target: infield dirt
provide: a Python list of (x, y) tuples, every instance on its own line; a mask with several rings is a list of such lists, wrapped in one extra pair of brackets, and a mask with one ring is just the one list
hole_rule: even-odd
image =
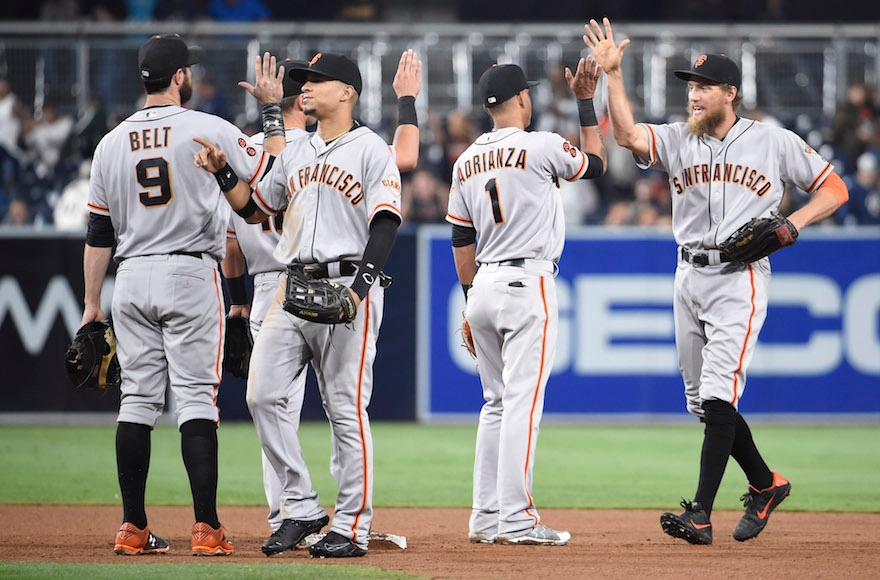
[[(400, 570), (427, 578), (472, 579), (493, 578), (552, 579), (589, 578), (862, 578), (877, 577), (880, 565), (880, 514), (788, 513), (783, 508), (775, 512), (761, 536), (743, 544), (732, 539), (731, 533), (742, 512), (717, 512), (713, 514), (714, 542), (711, 546), (694, 546), (661, 533), (658, 511), (628, 510), (541, 510), (543, 523), (572, 532), (572, 541), (565, 547), (478, 545), (467, 542), (468, 509), (378, 508), (373, 521), (374, 531), (405, 535), (409, 546), (404, 551), (387, 542), (373, 542), (366, 557), (349, 560), (313, 560), (304, 549), (288, 552), (269, 559), (259, 549), (269, 533), (265, 509), (221, 507), (218, 514), (237, 550), (233, 556), (211, 559), (215, 562), (277, 563), (294, 562), (321, 565), (349, 565), (366, 564), (390, 570)], [(190, 507), (148, 507), (151, 530), (170, 541), (171, 552), (157, 556), (119, 557), (113, 553), (113, 539), (121, 517), (120, 507), (0, 505), (0, 561), (119, 563), (128, 562), (194, 562), (188, 546), (193, 517)]]

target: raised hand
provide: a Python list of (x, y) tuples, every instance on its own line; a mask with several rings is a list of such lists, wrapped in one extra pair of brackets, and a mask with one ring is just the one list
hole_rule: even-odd
[(585, 58), (581, 58), (578, 64), (576, 73), (573, 75), (571, 71), (567, 66), (565, 69), (565, 77), (572, 91), (577, 99), (589, 99), (594, 97), (595, 92), (602, 69), (592, 54)]
[(238, 85), (246, 90), (262, 104), (280, 101), (283, 97), (283, 80), (286, 73), (284, 65), (276, 68), (276, 57), (271, 56), (269, 52), (265, 52), (263, 57), (257, 56), (255, 59), (255, 86), (245, 81), (239, 82)]
[(609, 20), (606, 16), (603, 20), (604, 31), (595, 19), (591, 19), (589, 24), (584, 26), (586, 33), (583, 37), (584, 42), (592, 51), (601, 67), (607, 74), (619, 70), (624, 50), (630, 43), (629, 39), (622, 40), (619, 45), (615, 44), (612, 27)]
[(420, 91), (421, 85), (421, 75), (422, 63), (418, 58), (417, 53), (411, 49), (403, 53), (400, 59), (398, 68), (393, 81), (393, 88), (398, 98), (404, 96), (410, 96), (417, 97)]
[(195, 165), (211, 173), (215, 173), (221, 169), (226, 165), (227, 161), (226, 155), (219, 147), (208, 141), (200, 137), (193, 137), (193, 141), (203, 146), (202, 149), (195, 154), (194, 159)]

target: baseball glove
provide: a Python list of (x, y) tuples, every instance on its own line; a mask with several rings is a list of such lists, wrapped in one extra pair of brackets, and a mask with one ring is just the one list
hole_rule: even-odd
[(357, 310), (351, 290), (344, 286), (325, 279), (308, 280), (295, 270), (289, 268), (286, 285), (285, 299), (282, 305), (285, 310), (293, 315), (308, 321), (326, 324), (348, 323), (354, 320), (357, 314)]
[(464, 313), (462, 313), (462, 321), (460, 331), (462, 339), (462, 346), (464, 346), (472, 357), (472, 358), (476, 358), (476, 351), (470, 326)]
[(65, 369), (69, 380), (77, 389), (86, 390), (103, 390), (120, 386), (121, 380), (121, 369), (116, 354), (116, 337), (110, 322), (106, 320), (86, 323), (77, 332), (73, 340), (68, 347), (65, 354)]
[(778, 214), (774, 214), (768, 218), (754, 218), (742, 226), (719, 245), (720, 252), (731, 261), (745, 264), (750, 263), (765, 257), (782, 248), (794, 244), (798, 236), (798, 230), (788, 219)]
[(244, 379), (248, 378), (249, 362), (253, 345), (253, 339), (249, 325), (249, 319), (240, 316), (228, 317), (224, 349), (224, 357), (223, 368), (235, 376)]

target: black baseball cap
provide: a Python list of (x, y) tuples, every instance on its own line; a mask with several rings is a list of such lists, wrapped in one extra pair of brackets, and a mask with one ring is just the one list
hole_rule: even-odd
[(727, 84), (741, 90), (742, 78), (740, 69), (736, 63), (725, 55), (721, 54), (703, 54), (697, 58), (690, 70), (677, 70), (673, 73), (682, 80), (688, 81), (695, 77), (702, 80), (717, 84)]
[(178, 69), (185, 68), (201, 62), (204, 51), (196, 46), (188, 46), (178, 34), (172, 35), (154, 35), (141, 46), (138, 54), (141, 79), (145, 81), (168, 79), (175, 74)]
[(501, 65), (494, 65), (484, 72), (481, 77), (478, 86), (481, 100), (484, 105), (491, 108), (508, 100), (523, 90), (538, 85), (539, 81), (528, 81), (523, 71), (519, 66), (512, 64), (505, 64)]
[(291, 77), (290, 73), (294, 67), (308, 67), (308, 62), (297, 60), (286, 59), (279, 64), (284, 67), (286, 72), (283, 81), (283, 98), (288, 98), (297, 96), (301, 93), (302, 83), (296, 81)]
[(343, 54), (333, 53), (317, 53), (310, 62), (293, 66), (288, 74), (295, 81), (301, 84), (305, 83), (307, 73), (315, 73), (352, 86), (359, 95), (362, 89), (362, 78), (357, 64), (351, 59)]

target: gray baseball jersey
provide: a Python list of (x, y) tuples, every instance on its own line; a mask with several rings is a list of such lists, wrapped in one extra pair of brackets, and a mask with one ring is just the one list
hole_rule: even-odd
[(202, 135), (228, 150), (229, 163), (243, 176), (254, 182), (266, 166), (267, 158), (237, 128), (220, 118), (172, 105), (142, 109), (118, 125), (101, 140), (94, 155), (88, 207), (95, 214), (109, 216), (118, 240), (115, 256), (120, 263), (116, 273), (112, 311), (120, 364), (123, 368), (119, 420), (153, 426), (164, 409), (166, 388), (170, 385), (176, 399), (179, 425), (194, 419), (220, 420), (215, 398), (220, 381), (225, 327), (224, 305), (217, 263), (225, 255), (225, 231), (230, 209), (213, 176), (194, 166), (193, 159), (200, 146), (191, 139)]
[(267, 214), (274, 215), (287, 208), (282, 238), (274, 254), (280, 263), (319, 263), (343, 259), (360, 260), (369, 235), (369, 223), (378, 211), (389, 211), (400, 217), (400, 173), (387, 145), (368, 128), (361, 126), (327, 144), (315, 133), (304, 147), (298, 150), (285, 148), (267, 175), (258, 183), (253, 196), (258, 206)]
[[(281, 485), (279, 513), (285, 519), (314, 520), (327, 515), (311, 482), (297, 438), (298, 410), (302, 403), (305, 364), (312, 364), (335, 441), (330, 470), (339, 485), (332, 528), (365, 549), (372, 518), (373, 465), (371, 433), (367, 411), (372, 391), (372, 368), (384, 305), (384, 288), (375, 283), (360, 305), (355, 321), (346, 325), (321, 325), (294, 317), (282, 309), (283, 291), (279, 291), (268, 311), (256, 339), (252, 355), (247, 398), (264, 453)], [(368, 128), (359, 127), (326, 144), (316, 132), (302, 148), (285, 148), (255, 190), (253, 197), (262, 210), (272, 216), (285, 209), (282, 236), (273, 256), (279, 263), (319, 263), (361, 259), (369, 236), (369, 224), (377, 212), (385, 210), (400, 216), (400, 175), (387, 145)], [(351, 285), (352, 275), (332, 278), (340, 284)]]
[(588, 168), (588, 157), (558, 134), (547, 132), (527, 132), (514, 127), (482, 134), (458, 159), (453, 168), (453, 177), (446, 220), (450, 223), (474, 228), (478, 231), (477, 258), (478, 263), (491, 263), (517, 258), (529, 258), (557, 261), (563, 249), (565, 229), (558, 179), (575, 180), (580, 178)]
[(833, 170), (832, 166), (798, 136), (789, 130), (746, 119), (739, 119), (722, 141), (707, 135), (699, 137), (691, 133), (684, 122), (660, 125), (642, 124), (649, 138), (650, 159), (636, 159), (641, 168), (653, 167), (668, 173), (673, 205), (673, 231), (676, 242), (692, 254), (706, 254), (709, 265), (696, 265), (684, 259), (679, 250), (675, 280), (673, 308), (678, 356), (684, 382), (687, 410), (702, 417), (702, 401), (712, 399), (724, 400), (736, 407), (744, 391), (746, 375), (766, 315), (769, 295), (770, 261), (766, 258), (727, 274), (716, 246), (751, 218), (768, 216), (778, 210), (787, 183), (794, 185), (809, 193), (815, 192)]
[(796, 185), (808, 193), (814, 192), (834, 168), (796, 134), (789, 130), (746, 119), (740, 119), (722, 141), (707, 135), (701, 137), (691, 134), (685, 122), (660, 125), (643, 124), (650, 142), (651, 160), (636, 159), (641, 168), (653, 167), (668, 174), (672, 197), (674, 237), (679, 245), (692, 249), (713, 249), (743, 224), (752, 218), (769, 216), (780, 205), (786, 184)]
[[(273, 255), (275, 249), (281, 237), (283, 212), (271, 217), (259, 224), (250, 224), (234, 212), (230, 212), (230, 220), (227, 232), (227, 237), (236, 239), (245, 257), (248, 273), (254, 275), (267, 272), (280, 271), (284, 269), (284, 265), (276, 260)], [(311, 134), (302, 129), (293, 128), (286, 130), (286, 147), (296, 150), (303, 146), (308, 140)], [(264, 136), (262, 132), (252, 136), (253, 143), (262, 150)], [(268, 306), (261, 312), (264, 316)], [(254, 313), (252, 308), (252, 320)]]
[[(171, 105), (144, 109), (133, 114), (105, 136), (96, 149), (93, 162), (88, 210), (99, 215), (109, 215), (118, 239), (115, 257), (119, 260), (134, 256), (164, 254), (180, 251), (207, 252), (219, 261), (225, 256), (225, 233), (230, 209), (214, 178), (205, 171), (189, 171), (195, 154), (201, 148), (191, 137), (201, 136), (224, 147), (230, 164), (241, 177), (251, 183), (257, 180), (265, 169), (268, 156), (260, 150), (235, 126), (213, 115)], [(174, 211), (162, 211), (172, 206)], [(120, 167), (131, 169), (119, 172)]]
[(466, 312), (477, 352), (478, 367), (485, 403), (481, 409), (475, 456), (472, 512), (468, 526), (471, 538), (493, 538), (498, 534), (515, 536), (542, 523), (531, 494), (534, 458), (545, 393), (557, 344), (558, 308), (555, 281), (556, 263), (563, 252), (565, 225), (558, 180), (573, 180), (581, 178), (589, 167), (589, 157), (556, 133), (528, 132), (512, 126), (481, 135), (455, 162), (446, 220), (452, 224), (475, 228), (477, 241), (476, 257), (479, 267), (468, 294)]
[[(271, 217), (260, 224), (250, 224), (232, 211), (227, 237), (236, 237), (245, 258), (249, 273), (254, 276), (254, 289), (250, 313), (250, 328), (255, 339), (282, 280), (284, 265), (277, 261), (273, 255), (281, 235), (284, 212)], [(264, 489), (269, 507), (268, 521), (272, 530), (276, 531), (283, 521), (281, 513), (281, 498), (284, 491), (278, 476), (265, 454), (262, 452), (262, 458)], [(286, 130), (287, 147), (295, 150), (303, 146), (311, 134), (301, 129), (294, 128)], [(299, 419), (301, 401), (288, 399), (287, 406), (280, 412), (289, 414), (296, 423)], [(293, 457), (294, 451), (290, 450), (283, 463), (290, 465), (305, 465), (301, 457)], [(306, 373), (302, 372), (295, 382), (292, 392), (302, 394)], [(259, 133), (251, 137), (256, 145), (262, 146), (264, 133)], [(396, 161), (396, 149), (393, 145), (388, 148)]]

